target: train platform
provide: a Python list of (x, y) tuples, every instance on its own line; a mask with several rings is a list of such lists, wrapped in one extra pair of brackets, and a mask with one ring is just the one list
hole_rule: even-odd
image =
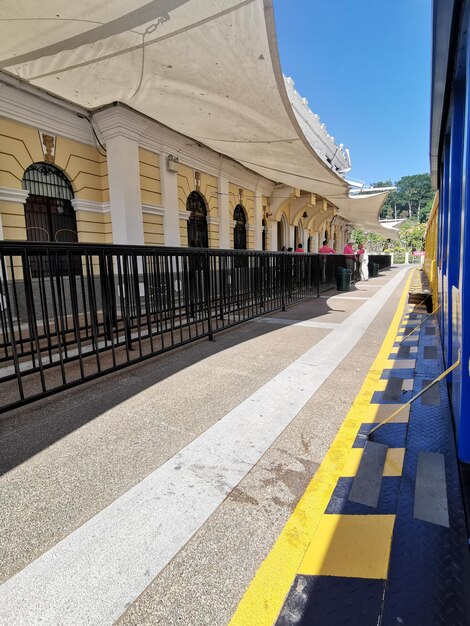
[(411, 269), (395, 267), (345, 293), (333, 292), (220, 333), (214, 342), (201, 341), (6, 414), (0, 420), (0, 537), (0, 624), (222, 626), (373, 624), (469, 624), (470, 574), (466, 528), (445, 383), (440, 383), (367, 439), (368, 431), (404, 404), (443, 370), (436, 319), (407, 302)]

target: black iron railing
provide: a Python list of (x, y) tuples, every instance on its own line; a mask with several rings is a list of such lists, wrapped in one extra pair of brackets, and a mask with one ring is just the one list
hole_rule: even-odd
[(212, 338), (213, 334), (234, 325), (311, 297), (335, 286), (336, 269), (346, 262), (341, 255), (290, 254), (273, 252), (69, 244), (15, 243), (0, 244), (0, 413), (204, 337)]

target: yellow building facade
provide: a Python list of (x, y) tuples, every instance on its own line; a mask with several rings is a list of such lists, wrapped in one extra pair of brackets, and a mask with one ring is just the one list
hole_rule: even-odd
[[(38, 241), (76, 241), (80, 243), (167, 246), (205, 245), (217, 249), (277, 250), (302, 243), (306, 251), (316, 252), (325, 237), (340, 252), (352, 228), (326, 200), (317, 195), (276, 183), (255, 173), (238, 163), (123, 106), (111, 106), (92, 114), (29, 88), (25, 90), (5, 85), (0, 94), (0, 236), (3, 240)], [(54, 198), (54, 183), (66, 189), (66, 197), (61, 204)], [(44, 195), (52, 199), (47, 208), (40, 192), (44, 188)]]

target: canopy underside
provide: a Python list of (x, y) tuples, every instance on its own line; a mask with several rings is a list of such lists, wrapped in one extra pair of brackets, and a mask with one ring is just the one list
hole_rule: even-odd
[(0, 41), (1, 68), (33, 85), (90, 110), (120, 102), (229, 157), (269, 179), (321, 195), (338, 207), (343, 217), (372, 231), (391, 236), (378, 224), (377, 215), (387, 194), (348, 198), (348, 184), (312, 148), (301, 129), (289, 101), (278, 57), (272, 1), (264, 0), (132, 0), (132, 11), (128, 1), (121, 0), (105, 3), (89, 0), (73, 3), (68, 0), (40, 3), (35, 0), (4, 0), (2, 8), (3, 36)]

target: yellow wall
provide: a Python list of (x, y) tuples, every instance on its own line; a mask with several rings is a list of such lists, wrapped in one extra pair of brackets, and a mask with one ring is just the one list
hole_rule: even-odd
[(0, 202), (0, 209), (1, 221), (3, 229), (3, 236), (5, 240), (25, 240), (26, 238), (25, 220), (23, 203)]
[[(109, 202), (109, 193), (106, 157), (101, 155), (95, 147), (57, 136), (55, 150), (55, 165), (64, 171), (71, 182), (75, 198), (98, 202)], [(38, 129), (5, 119), (0, 118), (0, 140), (2, 147), (0, 158), (0, 186), (21, 189), (24, 171), (33, 163), (45, 161)], [(80, 226), (77, 214), (77, 226), (79, 241), (106, 243), (110, 234), (109, 226), (102, 228), (109, 220), (106, 216), (88, 213), (80, 216)], [(27, 239), (25, 228), (23, 205), (14, 203), (2, 203), (0, 207), (5, 239)]]
[(182, 247), (188, 247), (188, 239), (187, 224), (187, 220), (183, 219), (180, 219), (180, 242)]
[(143, 214), (144, 240), (145, 245), (158, 246), (164, 246), (164, 237), (163, 216), (144, 212)]
[(81, 210), (77, 210), (76, 213), (78, 237), (80, 242), (95, 243), (101, 244), (112, 243), (112, 233), (111, 212), (101, 213)]
[(106, 157), (99, 154), (95, 147), (84, 144), (58, 136), (56, 142), (55, 164), (65, 172), (72, 184), (75, 198), (100, 202), (109, 202), (109, 188)]
[(209, 247), (214, 248), (219, 248), (219, 224), (209, 224), (208, 227), (208, 231)]
[(139, 163), (140, 173), (141, 199), (142, 203), (162, 206), (161, 185), (159, 155), (153, 152), (139, 148)]

